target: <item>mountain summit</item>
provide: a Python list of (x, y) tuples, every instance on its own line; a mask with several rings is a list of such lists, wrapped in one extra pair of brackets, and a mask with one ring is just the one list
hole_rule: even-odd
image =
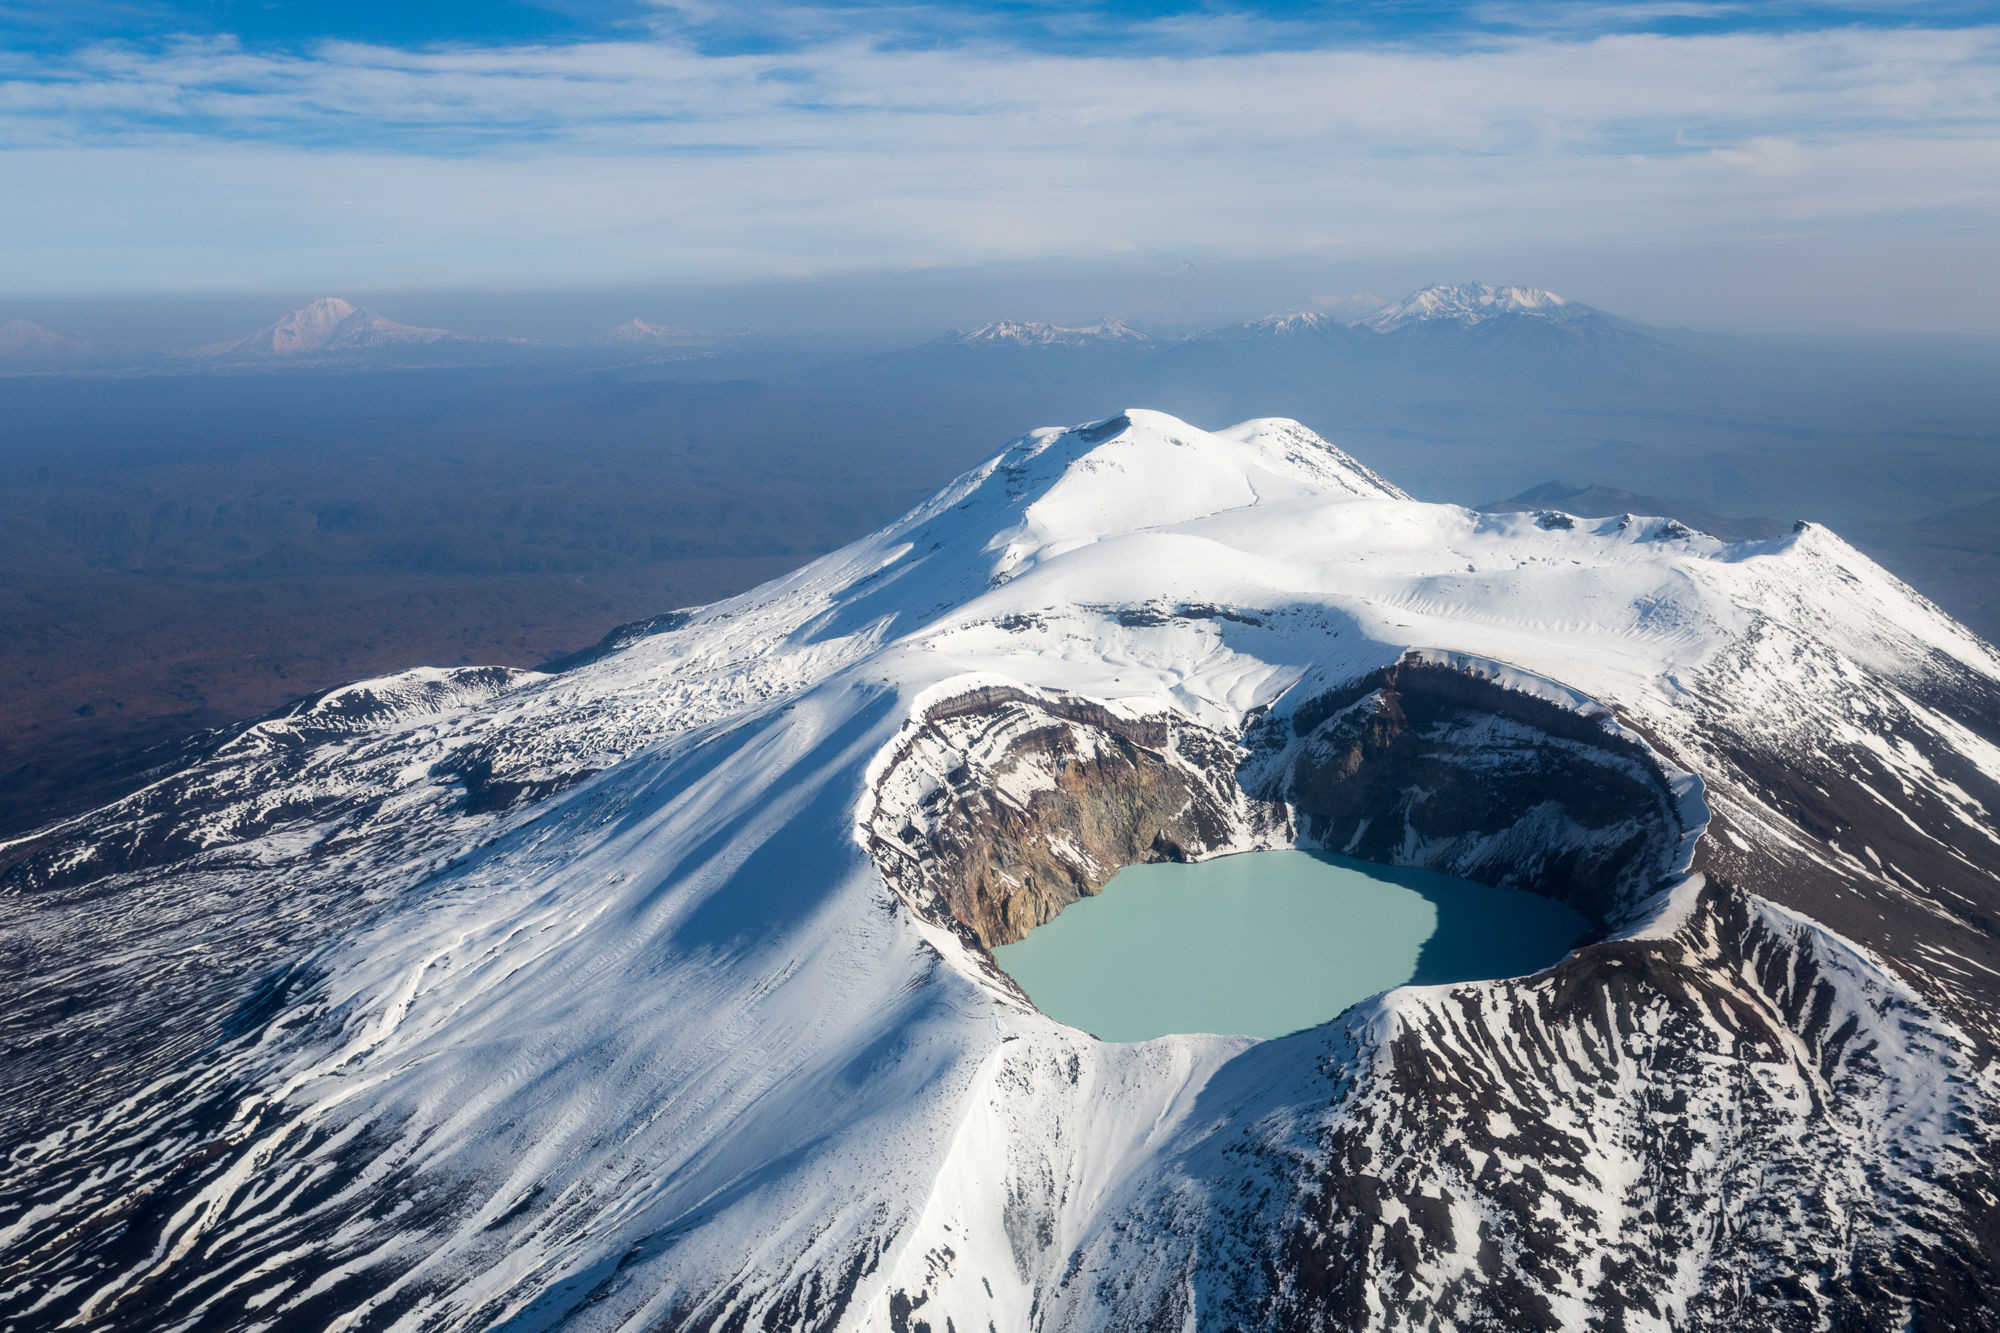
[(205, 359), (296, 359), (417, 346), (464, 338), (448, 330), (405, 325), (337, 297), (321, 297), (247, 337), (202, 348), (195, 354)]
[(655, 324), (636, 317), (600, 336), (595, 341), (602, 346), (687, 346), (706, 341), (702, 335), (680, 327)]
[(1474, 325), (1498, 316), (1528, 316), (1560, 324), (1600, 313), (1589, 307), (1576, 304), (1543, 289), (1518, 286), (1491, 286), (1484, 284), (1430, 285), (1392, 304), (1362, 322), (1364, 327), (1385, 332), (1415, 324), (1445, 322), (1463, 327)]
[(49, 368), (76, 362), (96, 355), (103, 349), (95, 340), (79, 335), (56, 332), (28, 320), (15, 319), (0, 324), (0, 367)]
[(1344, 332), (1349, 325), (1331, 312), (1305, 310), (1277, 313), (1256, 320), (1215, 331), (1210, 337), (1297, 338), (1323, 337)]
[(1533, 512), (1599, 518), (1638, 513), (1671, 518), (1697, 531), (1728, 541), (1762, 540), (1784, 535), (1791, 524), (1769, 518), (1720, 515), (1685, 502), (1600, 485), (1580, 486), (1550, 481), (1503, 500), (1480, 506), (1485, 513)]
[(974, 329), (947, 335), (945, 341), (959, 345), (1072, 346), (1110, 344), (1143, 344), (1151, 341), (1147, 336), (1116, 319), (1107, 319), (1092, 325), (1072, 327), (1035, 322), (997, 321)]

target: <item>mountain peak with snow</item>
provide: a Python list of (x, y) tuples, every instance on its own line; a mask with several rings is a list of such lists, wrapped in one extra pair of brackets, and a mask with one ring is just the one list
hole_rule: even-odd
[(635, 317), (595, 339), (602, 346), (682, 346), (704, 341), (702, 335), (681, 327), (653, 323)]
[(1330, 312), (1316, 310), (1296, 310), (1276, 313), (1220, 331), (1226, 334), (1294, 339), (1322, 336), (1347, 329), (1347, 323)]
[(330, 329), (357, 313), (357, 307), (340, 297), (322, 297), (297, 310), (276, 325), (302, 334), (312, 329)]
[(195, 354), (205, 359), (282, 360), (423, 345), (464, 338), (448, 330), (402, 324), (340, 298), (330, 296), (317, 299), (247, 337), (202, 348)]
[(1085, 326), (1063, 326), (1046, 323), (1004, 320), (992, 322), (969, 331), (960, 331), (947, 336), (947, 341), (955, 345), (1073, 346), (1099, 344), (1144, 344), (1152, 339), (1113, 317)]
[(96, 340), (84, 336), (54, 331), (27, 320), (15, 319), (0, 324), (0, 365), (46, 365), (91, 356), (101, 350)]
[(1560, 323), (1598, 313), (1546, 290), (1521, 286), (1492, 286), (1485, 284), (1435, 284), (1421, 289), (1388, 306), (1362, 323), (1364, 327), (1385, 332), (1417, 324), (1440, 322), (1468, 327), (1498, 316), (1528, 316)]
[[(997, 462), (1006, 475), (1005, 512), (1021, 514), (1016, 526), (1002, 526), (996, 535), (980, 534), (984, 550), (1001, 553), (989, 576), (1010, 580), (1046, 558), (1124, 534), (1291, 499), (1409, 499), (1404, 492), (1298, 422), (1283, 418), (1257, 419), (1211, 433), (1163, 412), (1133, 408), (1103, 421), (1067, 429), (1043, 429), (1020, 438)], [(977, 505), (961, 520), (977, 530)]]

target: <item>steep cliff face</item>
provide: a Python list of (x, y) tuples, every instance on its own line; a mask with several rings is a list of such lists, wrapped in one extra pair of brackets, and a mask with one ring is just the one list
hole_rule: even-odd
[(922, 912), (962, 928), (987, 948), (1017, 940), (1129, 864), (1194, 859), (1303, 842), (1387, 864), (1416, 866), (1561, 899), (1603, 924), (1625, 917), (1684, 871), (1707, 814), (1696, 780), (1669, 765), (1606, 710), (1539, 680), (1529, 693), (1523, 674), (1471, 659), (1414, 654), (1332, 690), (1278, 701), (1235, 740), (1171, 713), (1126, 717), (1086, 700), (1016, 688), (977, 688), (931, 704), (907, 729), (874, 785), (869, 848), (883, 874)]
[(1382, 862), (1420, 866), (1499, 886), (1531, 890), (1563, 900), (1600, 922), (1617, 918), (1684, 868), (1697, 823), (1706, 819), (1686, 775), (1670, 770), (1651, 748), (1611, 720), (1609, 711), (1508, 688), (1493, 664), (1412, 656), (1334, 690), (1305, 699), (1253, 730), (1247, 743), (1266, 756), (1245, 778), (1252, 790), (1296, 807), (1305, 835), (1320, 846)]
[[(1841, 652), (1833, 623), (1817, 642), (1774, 618), (1760, 620), (1742, 642), (1709, 667), (1686, 711), (1657, 723), (1658, 738), (1705, 774), (1714, 818), (1695, 863), (1859, 942), (1988, 1050), (2000, 1035), (2000, 758), (2000, 683), (1943, 653), (1914, 651), (1892, 665), (1862, 644)], [(1840, 613), (1814, 610), (1831, 623)]]
[(903, 735), (875, 784), (868, 846), (883, 874), (920, 911), (963, 930), (986, 949), (1018, 940), (1071, 903), (1097, 892), (1120, 867), (1284, 845), (1292, 832), (1283, 804), (1249, 799), (1233, 779), (1242, 752), (1232, 740), (1172, 715), (1126, 717), (1088, 701), (1014, 688), (985, 688), (952, 696), (926, 708)]

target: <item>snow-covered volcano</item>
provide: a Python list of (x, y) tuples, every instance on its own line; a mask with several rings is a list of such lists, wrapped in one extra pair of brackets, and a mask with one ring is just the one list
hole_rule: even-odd
[(31, 368), (51, 368), (86, 361), (103, 354), (104, 348), (94, 340), (80, 335), (53, 331), (26, 320), (14, 319), (0, 324), (0, 369)]
[(284, 360), (398, 349), (464, 339), (450, 330), (404, 325), (337, 297), (322, 297), (246, 337), (200, 349), (195, 355), (210, 360)]
[(1561, 324), (1601, 313), (1541, 289), (1519, 286), (1493, 286), (1485, 284), (1433, 284), (1388, 305), (1364, 321), (1364, 326), (1381, 332), (1421, 323), (1445, 323), (1468, 326), (1496, 317), (1525, 315)]
[(1471, 353), (1477, 361), (1497, 357), (1517, 371), (1544, 363), (1549, 356), (1598, 358), (1609, 355), (1617, 365), (1636, 353), (1642, 366), (1672, 354), (1668, 345), (1640, 326), (1539, 288), (1478, 284), (1444, 284), (1420, 289), (1355, 326), (1385, 346)]
[[(6, 850), (12, 996), (0, 1024), (0, 1320), (18, 1328), (881, 1329), (1986, 1327), (1996, 1318), (1995, 1143), (2000, 657), (1821, 527), (1730, 546), (1663, 519), (1484, 513), (1416, 502), (1295, 422), (1259, 420), (1217, 434), (1136, 409), (1083, 428), (1035, 431), (884, 530), (748, 594), (619, 633), (560, 673), (428, 669), (348, 687), (238, 734), (188, 772)], [(1595, 921), (1594, 941), (1533, 978), (1389, 992), (1316, 1029), (1273, 1042), (1194, 1036), (1107, 1045), (1036, 1013), (986, 953), (1132, 863), (1299, 841), (1558, 895)]]
[(635, 317), (594, 339), (600, 345), (619, 347), (642, 346), (657, 346), (678, 347), (698, 344), (709, 340), (703, 335), (678, 327), (651, 323)]

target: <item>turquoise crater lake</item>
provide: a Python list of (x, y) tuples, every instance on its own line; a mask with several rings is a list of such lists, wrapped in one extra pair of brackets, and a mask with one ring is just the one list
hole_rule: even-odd
[(1396, 986), (1492, 979), (1531, 973), (1558, 961), (1588, 930), (1584, 917), (1558, 902), (1522, 891), (1494, 888), (1428, 871), (1391, 867), (1318, 852), (1287, 850), (1238, 854), (1199, 863), (1132, 866), (1117, 873), (1100, 894), (1074, 904), (1022, 940), (993, 950), (999, 964), (1048, 1016), (1111, 1041), (1135, 1041), (1173, 1033), (1213, 1033), (1273, 1037), (1325, 1022), (1360, 1000)]

